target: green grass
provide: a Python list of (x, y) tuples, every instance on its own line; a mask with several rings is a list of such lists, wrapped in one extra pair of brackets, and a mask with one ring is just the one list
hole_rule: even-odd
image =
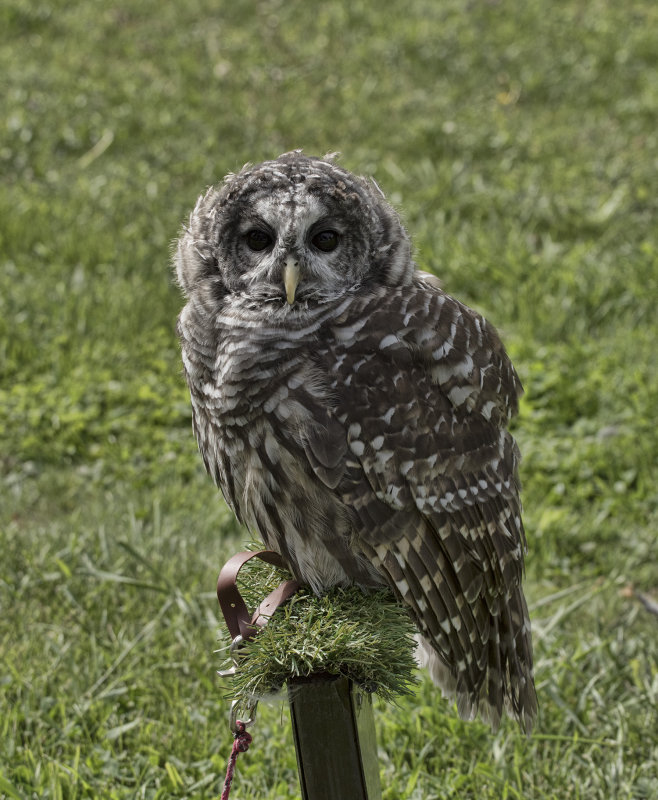
[[(529, 543), (526, 586), (534, 624), (540, 721), (530, 740), (508, 722), (494, 736), (481, 723), (463, 723), (425, 679), (412, 697), (376, 709), (385, 800), (492, 798), (638, 800), (658, 797), (658, 622), (632, 596), (627, 587), (658, 596), (658, 376), (656, 302), (658, 295), (658, 134), (658, 7), (652, 2), (403, 0), (308, 3), (267, 0), (116, 3), (6, 0), (0, 11), (0, 430), (0, 798), (217, 798), (231, 742), (215, 650), (226, 643), (213, 592), (218, 568), (246, 539), (204, 474), (194, 444), (173, 324), (182, 302), (170, 278), (170, 244), (201, 190), (230, 170), (298, 146), (316, 154), (339, 149), (344, 166), (373, 176), (403, 212), (421, 262), (439, 275), (450, 292), (484, 312), (501, 331), (527, 388), (516, 432), (524, 454), (522, 472)], [(243, 800), (285, 800), (299, 796), (290, 728), (284, 705), (262, 706), (252, 748), (239, 761), (234, 793)]]
[[(357, 586), (335, 587), (318, 598), (308, 587), (301, 587), (247, 646), (236, 649), (225, 648), (225, 669), (236, 668), (228, 683), (227, 699), (237, 701), (240, 708), (249, 708), (255, 699), (285, 690), (288, 679), (322, 673), (343, 676), (387, 701), (395, 702), (399, 696), (413, 694), (417, 670), (414, 656), (416, 628), (404, 608), (387, 589), (366, 593)], [(283, 581), (292, 578), (289, 572), (253, 559), (240, 572), (238, 586), (248, 609), (253, 610)]]

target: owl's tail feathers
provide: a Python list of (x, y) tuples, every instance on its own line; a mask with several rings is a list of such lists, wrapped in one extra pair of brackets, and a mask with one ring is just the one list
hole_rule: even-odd
[(507, 603), (501, 603), (500, 613), (492, 617), (487, 650), (487, 662), (475, 693), (464, 689), (458, 675), (448, 665), (428, 639), (419, 634), (417, 640), (416, 659), (421, 667), (427, 668), (433, 681), (441, 690), (444, 697), (456, 701), (459, 715), (463, 719), (472, 721), (478, 714), (494, 731), (498, 729), (503, 711), (516, 720), (526, 734), (530, 735), (538, 710), (537, 699), (534, 685), (530, 625), (526, 603), (521, 590), (517, 588)]

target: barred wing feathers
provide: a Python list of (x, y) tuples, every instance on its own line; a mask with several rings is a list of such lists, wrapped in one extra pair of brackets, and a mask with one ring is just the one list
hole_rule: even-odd
[(358, 546), (408, 606), (426, 641), (423, 645), (431, 672), (447, 693), (456, 696), (461, 716), (472, 717), (478, 710), (497, 726), (504, 705), (528, 731), (536, 712), (528, 611), (520, 588), (525, 540), (521, 519), (517, 470), (519, 451), (505, 426), (518, 407), (521, 385), (494, 329), (480, 316), (447, 295), (420, 273), (412, 285), (387, 291), (375, 300), (356, 298), (350, 308), (332, 322), (332, 333), (316, 353), (330, 377), (337, 405), (326, 413), (326, 423), (308, 436), (306, 451), (315, 473), (353, 509)]

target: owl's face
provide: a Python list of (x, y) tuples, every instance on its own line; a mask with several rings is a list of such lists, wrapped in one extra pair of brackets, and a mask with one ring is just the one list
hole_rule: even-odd
[(355, 176), (327, 160), (306, 157), (296, 151), (228, 177), (221, 189), (212, 189), (200, 199), (192, 215), (189, 228), (179, 242), (176, 263), (179, 282), (187, 295), (204, 288), (217, 302), (229, 297), (251, 306), (262, 304), (283, 314), (300, 313), (312, 306), (338, 298), (364, 284), (377, 283), (396, 285), (410, 279), (413, 266), (410, 257), (408, 240), (397, 215), (386, 202), (376, 185)]

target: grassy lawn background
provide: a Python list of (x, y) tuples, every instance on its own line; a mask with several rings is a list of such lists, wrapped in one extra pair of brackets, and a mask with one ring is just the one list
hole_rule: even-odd
[[(631, 588), (658, 596), (657, 363), (658, 236), (658, 7), (652, 2), (403, 0), (308, 3), (277, 0), (189, 3), (7, 0), (0, 11), (0, 376), (0, 798), (216, 798), (231, 742), (213, 650), (226, 641), (213, 592), (217, 569), (246, 539), (205, 475), (194, 442), (173, 324), (182, 302), (170, 278), (170, 245), (200, 191), (229, 171), (298, 146), (315, 155), (339, 149), (345, 167), (374, 176), (405, 217), (421, 264), (440, 276), (446, 289), (487, 315), (501, 331), (527, 388), (516, 432), (524, 454), (522, 473), (528, 533), (527, 591), (533, 619), (541, 718), (529, 741), (509, 722), (494, 736), (481, 723), (463, 723), (424, 679), (415, 697), (376, 711), (385, 800), (447, 798), (658, 798), (658, 621), (633, 598)], [(261, 706), (253, 747), (239, 762), (235, 794), (244, 800), (297, 798), (295, 759), (285, 705)]]

